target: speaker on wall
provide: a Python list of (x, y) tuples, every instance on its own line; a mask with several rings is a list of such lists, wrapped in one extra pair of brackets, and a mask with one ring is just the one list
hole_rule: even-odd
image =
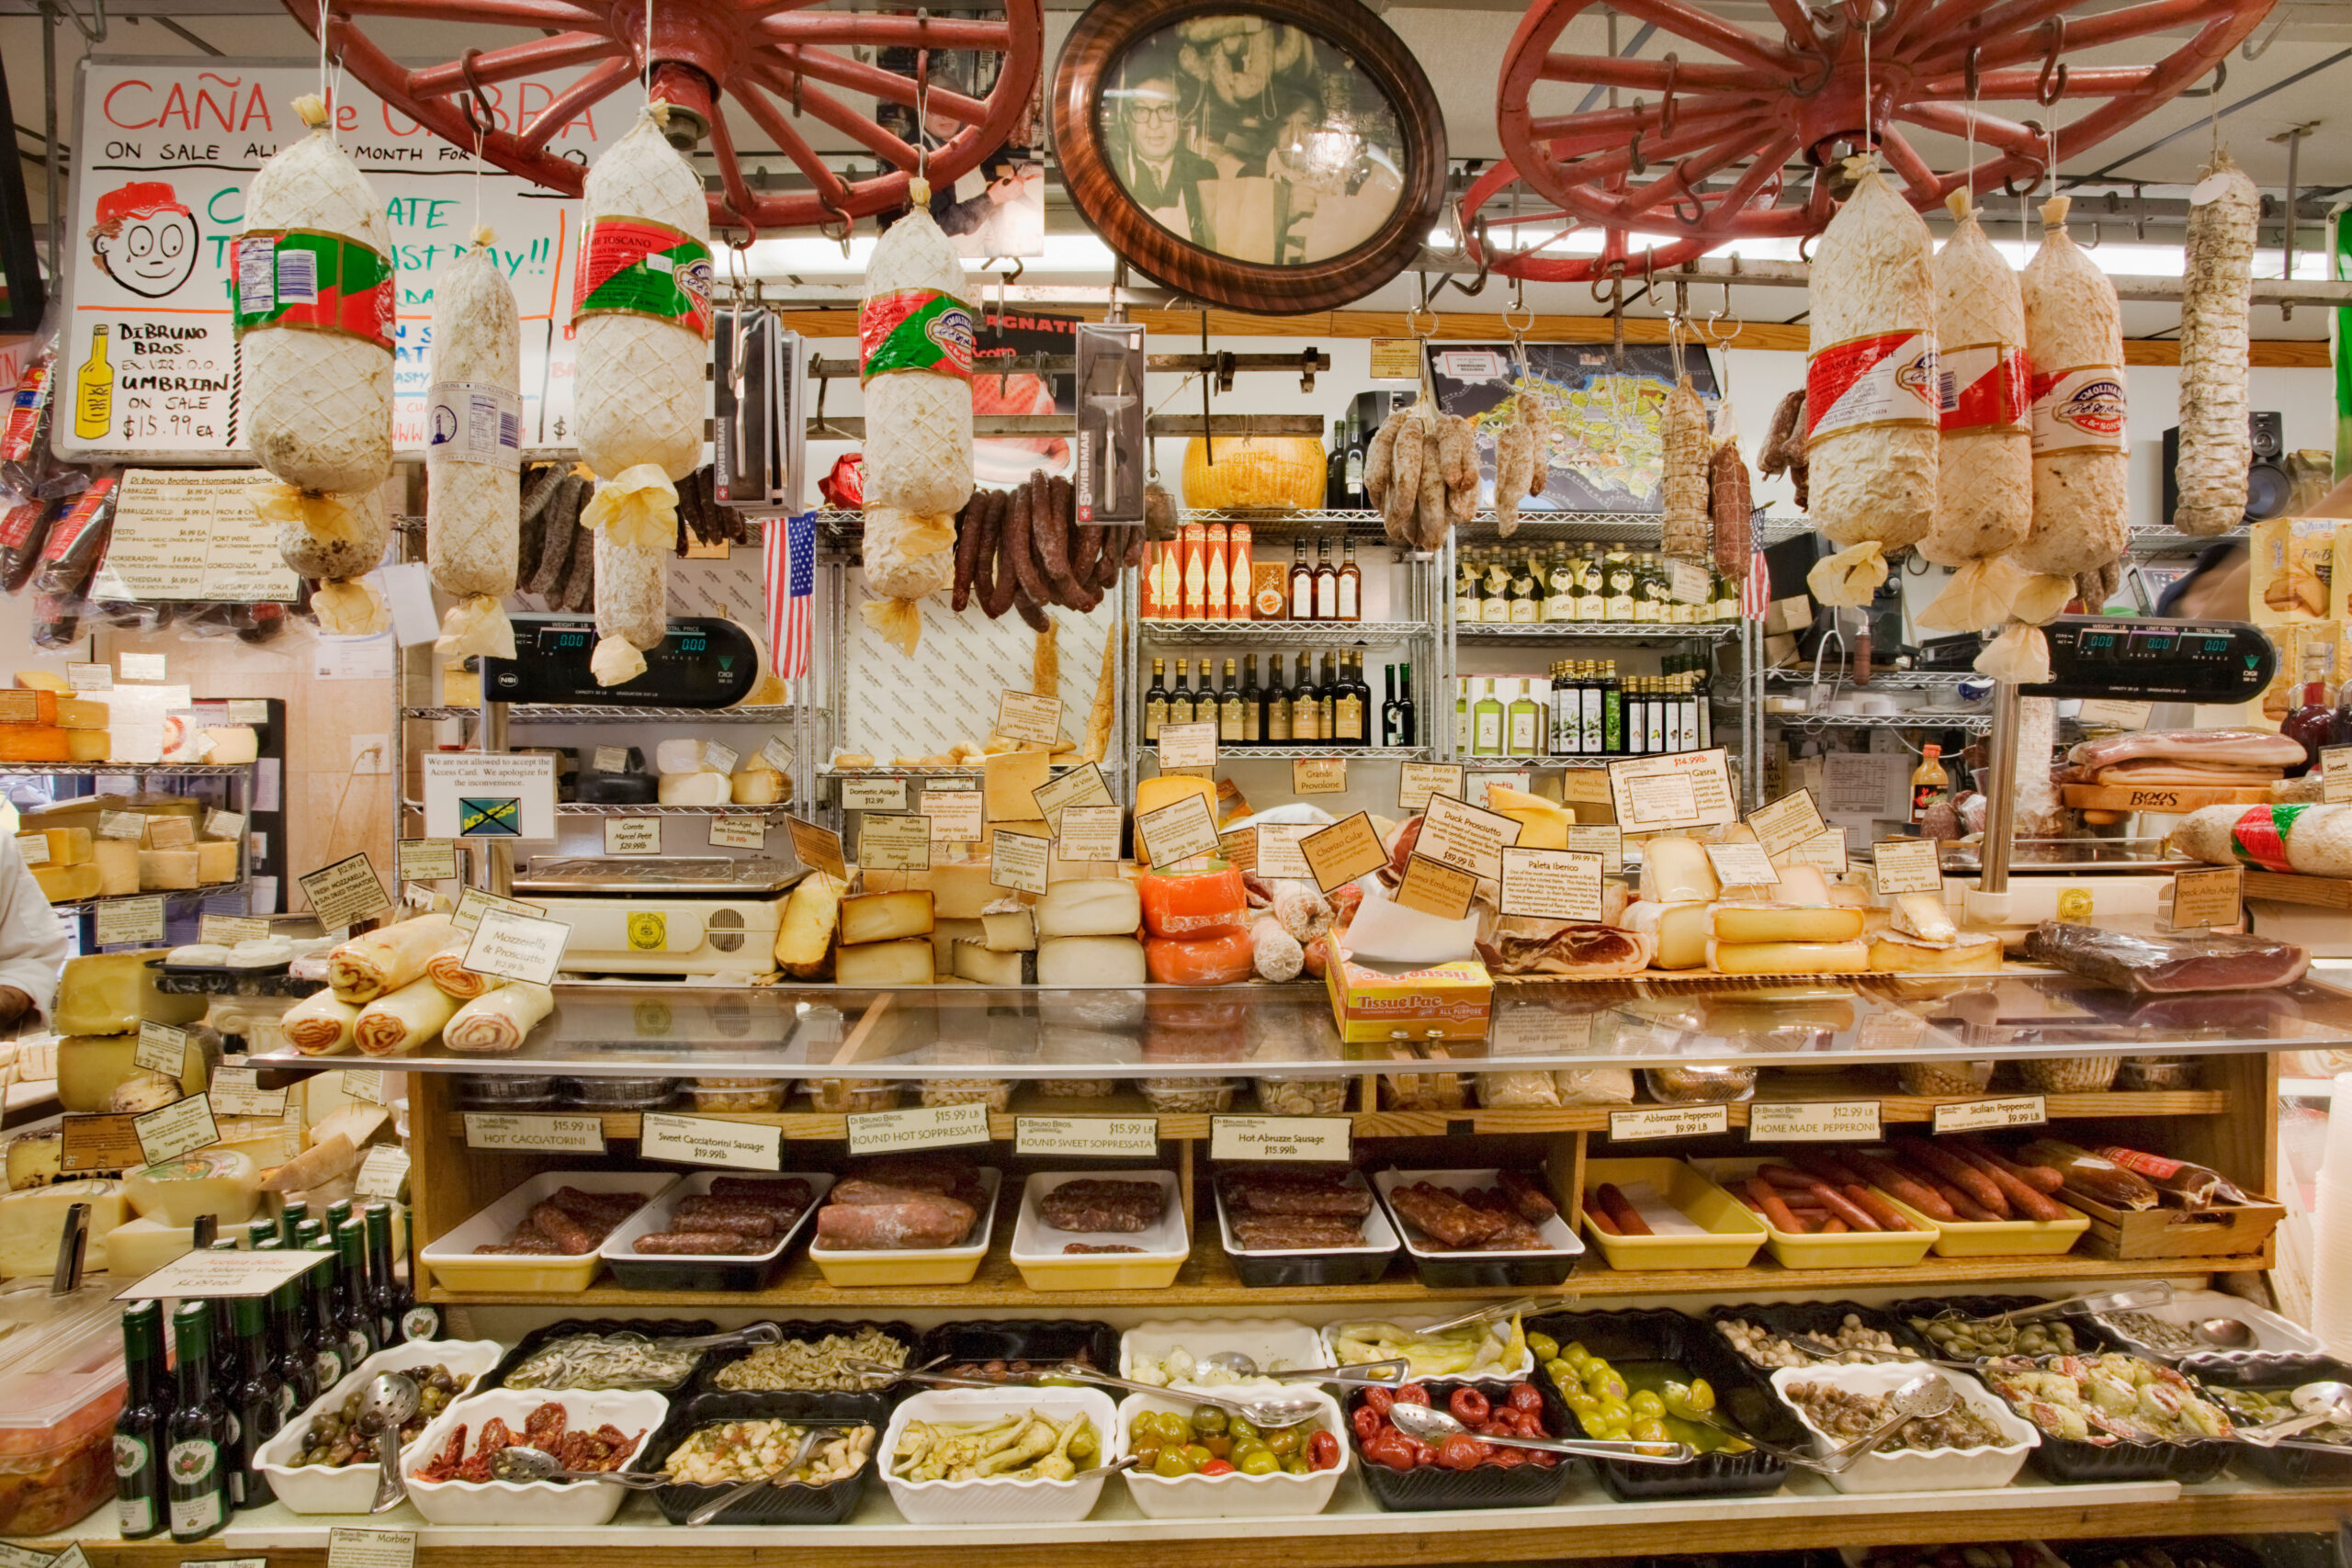
[[(2248, 474), (2248, 499), (2245, 521), (2250, 524), (2286, 514), (2293, 484), (2288, 470), (2282, 416), (2274, 411), (2249, 413), (2251, 454)], [(2163, 440), (2163, 514), (2168, 524), (2177, 513), (2179, 501), (2177, 475), (2179, 451), (2179, 434), (2177, 426), (2166, 429)]]

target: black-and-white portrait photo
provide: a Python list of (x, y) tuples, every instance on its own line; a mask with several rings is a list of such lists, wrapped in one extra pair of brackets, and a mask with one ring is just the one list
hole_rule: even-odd
[(1219, 255), (1262, 265), (1300, 266), (1344, 254), (1374, 235), (1404, 199), (1404, 150), (1394, 107), (1341, 48), (1296, 28), (1253, 16), (1221, 15), (1192, 18), (1145, 37), (1121, 58), (1100, 107), (1100, 133), (1115, 177), (1127, 196), (1164, 229)]

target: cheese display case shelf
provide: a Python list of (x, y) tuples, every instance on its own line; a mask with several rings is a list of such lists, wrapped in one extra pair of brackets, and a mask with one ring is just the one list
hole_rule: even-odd
[[(509, 704), (505, 710), (509, 725), (551, 725), (601, 723), (752, 724), (786, 724), (806, 710), (793, 705), (695, 708), (593, 705)], [(404, 718), (421, 720), (474, 719), (481, 715), (479, 706), (408, 706), (401, 711)]]
[(724, 804), (713, 805), (604, 804), (559, 801), (554, 808), (558, 817), (619, 818), (650, 817), (695, 818), (704, 817), (755, 817), (766, 821), (781, 817), (789, 807), (782, 803), (765, 806)]
[(57, 913), (77, 915), (95, 914), (104, 908), (130, 904), (142, 899), (164, 898), (168, 908), (178, 908), (238, 890), (245, 885), (242, 879), (234, 881), (208, 884), (184, 889), (159, 889), (132, 894), (124, 894), (81, 900), (52, 902), (49, 907)]

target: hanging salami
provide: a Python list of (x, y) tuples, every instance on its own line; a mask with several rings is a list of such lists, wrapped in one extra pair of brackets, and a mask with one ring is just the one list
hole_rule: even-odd
[(2224, 152), (2220, 152), (2191, 193), (2187, 231), (2181, 336), (2179, 400), (2178, 507), (2172, 523), (2180, 532), (2200, 536), (2220, 535), (2245, 521), (2251, 446), (2248, 412), (2249, 306), (2251, 267), (2261, 201), (2256, 186)]
[(519, 546), (520, 463), (519, 323), (515, 297), (490, 248), (491, 231), (476, 230), (471, 249), (435, 280), (430, 390), (427, 400), (427, 559), (434, 583), (460, 601), (446, 615), (441, 647), (445, 653), (514, 658), (514, 641), (502, 603), (516, 587)]
[(2071, 201), (2061, 196), (2044, 204), (2045, 239), (2021, 276), (2032, 401), (2033, 514), (2030, 535), (2014, 554), (2027, 571), (2068, 579), (2120, 558), (2128, 539), (2126, 412), (2120, 308), (2113, 285), (2073, 241), (2064, 227)]

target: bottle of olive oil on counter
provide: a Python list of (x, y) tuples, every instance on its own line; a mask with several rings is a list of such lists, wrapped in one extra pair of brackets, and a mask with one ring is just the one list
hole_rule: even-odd
[(116, 1421), (114, 1446), (118, 1531), (124, 1540), (146, 1539), (164, 1531), (170, 1519), (164, 1459), (168, 1447), (164, 1432), (174, 1401), (164, 1350), (161, 1303), (150, 1299), (127, 1305), (122, 1317), (127, 1382), (126, 1402)]
[(1503, 755), (1505, 706), (1495, 694), (1496, 678), (1487, 676), (1483, 681), (1482, 695), (1473, 707), (1471, 755), (1484, 757)]
[(230, 1502), (227, 1453), (230, 1414), (214, 1382), (211, 1356), (213, 1304), (198, 1299), (183, 1303), (174, 1315), (174, 1337), (177, 1353), (178, 1395), (165, 1424), (163, 1462), (166, 1486), (169, 1534), (175, 1542), (191, 1543), (218, 1533), (227, 1522)]
[(1514, 756), (1539, 756), (1544, 754), (1544, 705), (1539, 704), (1533, 694), (1533, 680), (1521, 678), (1515, 682), (1516, 694), (1507, 709), (1507, 741), (1510, 753)]

